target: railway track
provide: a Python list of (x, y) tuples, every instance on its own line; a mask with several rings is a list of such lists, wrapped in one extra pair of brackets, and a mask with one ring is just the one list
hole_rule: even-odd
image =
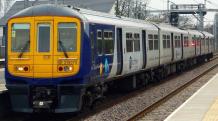
[[(129, 118), (128, 121), (134, 121), (142, 119), (145, 115), (149, 113), (163, 104), (167, 101), (169, 100), (176, 95), (184, 90), (195, 82), (202, 77), (207, 74), (211, 71), (217, 67), (218, 67), (218, 63), (210, 67), (206, 70), (200, 74), (194, 77), (189, 81), (181, 86), (175, 90), (168, 94), (164, 97), (159, 100), (151, 105), (147, 107), (143, 110)], [(215, 57), (210, 60), (211, 61), (216, 61), (214, 60), (218, 59), (218, 54), (216, 54)]]

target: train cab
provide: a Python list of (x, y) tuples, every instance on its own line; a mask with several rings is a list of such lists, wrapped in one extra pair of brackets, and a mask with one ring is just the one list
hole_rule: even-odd
[[(7, 40), (6, 75), (6, 86), (9, 90), (12, 103), (13, 111), (24, 112), (32, 112), (36, 109), (52, 109), (56, 112), (72, 112), (80, 109), (81, 108), (76, 106), (80, 105), (80, 91), (75, 92), (73, 88), (79, 88), (74, 86), (78, 82), (81, 77), (81, 60), (82, 22), (80, 17), (76, 11), (71, 10), (61, 7), (50, 5), (42, 5), (40, 6), (30, 7), (16, 14), (8, 20), (7, 29)], [(74, 102), (69, 103), (67, 98), (71, 98)], [(69, 85), (65, 85), (67, 82)]]

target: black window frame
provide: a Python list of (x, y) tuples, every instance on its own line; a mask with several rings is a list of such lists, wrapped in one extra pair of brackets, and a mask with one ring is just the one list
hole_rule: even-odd
[[(103, 55), (103, 31), (100, 29), (97, 30), (96, 43), (97, 43), (96, 45), (97, 45), (97, 53), (100, 56), (100, 55)], [(101, 45), (98, 44), (100, 43)], [(99, 35), (101, 35), (100, 37)], [(101, 33), (101, 34), (98, 34)], [(101, 43), (100, 42), (101, 42)]]
[[(136, 52), (140, 51), (141, 47), (140, 49), (140, 33), (134, 33), (134, 52)], [(136, 43), (137, 43), (137, 44), (136, 45)]]
[[(103, 33), (103, 53), (107, 55), (111, 55), (114, 54), (114, 46), (113, 31), (111, 30), (104, 30)], [(109, 47), (112, 47), (108, 49), (112, 50), (109, 52), (107, 50), (108, 48), (105, 48), (110, 44), (112, 45)], [(108, 36), (105, 36), (106, 35)]]

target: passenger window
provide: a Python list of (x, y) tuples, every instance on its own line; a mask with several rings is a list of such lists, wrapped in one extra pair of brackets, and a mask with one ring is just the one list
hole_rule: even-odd
[(96, 62), (95, 61), (95, 53), (94, 49), (95, 51), (94, 46), (94, 33), (92, 32), (90, 33), (91, 45), (91, 51), (92, 63)]
[(171, 46), (170, 39), (170, 35), (167, 35), (167, 48), (170, 48)]
[(103, 53), (103, 41), (102, 34), (102, 30), (97, 30), (97, 51), (98, 55), (102, 55)]
[(203, 47), (205, 44), (206, 38), (204, 38), (202, 42)]
[(210, 45), (213, 45), (213, 39), (210, 40)]
[(51, 34), (50, 29), (50, 24), (38, 24), (38, 38), (36, 39), (38, 39), (37, 43), (38, 41), (37, 45), (38, 45), (37, 51), (40, 52), (49, 52), (50, 50), (50, 32)]
[(75, 52), (77, 49), (77, 27), (75, 23), (59, 23), (58, 26), (58, 51), (61, 52), (65, 51), (68, 52)]
[(180, 36), (174, 36), (175, 44), (175, 48), (177, 48), (181, 47), (181, 43)]
[(201, 37), (199, 37), (198, 42), (198, 46), (200, 46), (201, 42)]
[(163, 48), (167, 48), (167, 39), (166, 35), (163, 35)]
[(178, 36), (178, 48), (182, 47), (181, 46), (181, 43), (180, 36)]
[(189, 44), (188, 41), (187, 37), (184, 37), (184, 47), (188, 47)]
[(136, 33), (134, 35), (134, 50), (135, 52), (140, 51), (140, 34)]
[(114, 48), (113, 33), (110, 31), (107, 32), (106, 30), (104, 33), (104, 45), (105, 49), (104, 47), (104, 53), (107, 54), (113, 54)]
[(104, 32), (104, 39), (108, 39), (109, 37), (109, 32)]
[(12, 36), (11, 40), (12, 38), (11, 42), (12, 40), (11, 45), (12, 43), (11, 47), (11, 51), (14, 52), (29, 52), (30, 50), (30, 45), (29, 47), (30, 41), (30, 25), (28, 24), (13, 24), (12, 27), (12, 33), (11, 38)]
[(154, 35), (154, 50), (158, 50), (159, 46), (158, 39), (158, 35)]
[(153, 50), (153, 45), (154, 47), (153, 42), (153, 35), (149, 34), (148, 37), (149, 46), (149, 50)]
[(102, 37), (102, 31), (101, 30), (97, 30), (97, 38), (101, 39)]
[(132, 33), (126, 33), (126, 44), (127, 52), (133, 52), (133, 37)]
[(207, 44), (208, 46), (209, 44), (209, 39), (208, 37)]

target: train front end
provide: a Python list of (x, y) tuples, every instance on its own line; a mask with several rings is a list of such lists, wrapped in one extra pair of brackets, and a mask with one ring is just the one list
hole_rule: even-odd
[(8, 20), (7, 31), (7, 45), (6, 70), (5, 74), (6, 78), (6, 87), (8, 88), (11, 100), (12, 110), (16, 112), (32, 112), (36, 111), (65, 112), (75, 112), (81, 109), (81, 96), (83, 91), (81, 82), (84, 72), (81, 71), (81, 55), (82, 23), (80, 18), (73, 12), (67, 9), (50, 5), (42, 5), (40, 6), (32, 7), (20, 12)]

